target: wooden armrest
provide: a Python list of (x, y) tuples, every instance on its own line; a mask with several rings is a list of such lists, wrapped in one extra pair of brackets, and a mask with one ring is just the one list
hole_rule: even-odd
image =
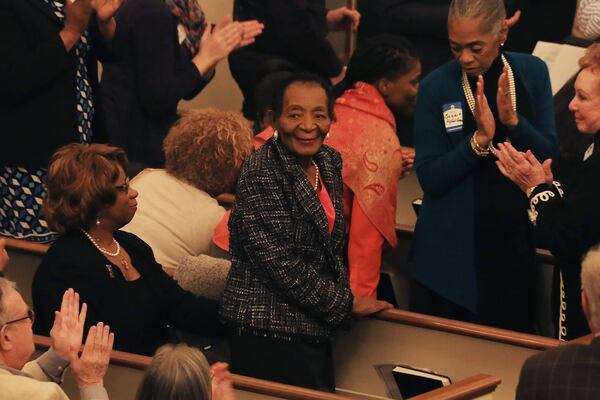
[(43, 255), (49, 250), (49, 245), (45, 244), (37, 243), (6, 237), (4, 237), (6, 244), (6, 249), (10, 251), (16, 251), (26, 253), (30, 253), (38, 255)]
[[(236, 389), (276, 397), (292, 400), (349, 400), (349, 398), (330, 393), (313, 390), (274, 382), (240, 375), (232, 374), (232, 381), (233, 385)], [(135, 369), (145, 370), (152, 360), (151, 357), (136, 354), (113, 350), (111, 354), (111, 358), (110, 363)], [(34, 335), (34, 342), (37, 348), (44, 351), (50, 347), (51, 341), (49, 337)]]
[(543, 350), (553, 348), (559, 345), (559, 340), (497, 328), (443, 318), (396, 309), (382, 311), (374, 315), (373, 318), (398, 323), (422, 327), (430, 329), (458, 334), (515, 345), (534, 349)]
[(479, 374), (474, 376), (467, 378), (450, 385), (410, 398), (413, 400), (461, 400), (472, 399), (494, 392), (499, 384), (501, 383), (501, 379), (490, 375), (483, 374)]
[(587, 345), (591, 344), (591, 343), (595, 336), (595, 334), (591, 333), (589, 334), (569, 341), (565, 341), (561, 342), (561, 345), (570, 344), (583, 344)]

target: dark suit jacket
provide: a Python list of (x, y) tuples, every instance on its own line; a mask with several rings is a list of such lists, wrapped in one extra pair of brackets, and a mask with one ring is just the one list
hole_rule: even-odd
[(111, 142), (125, 149), (130, 160), (154, 167), (164, 166), (162, 143), (170, 128), (177, 118), (177, 104), (183, 99), (189, 100), (198, 94), (209, 81), (203, 78), (191, 60), (192, 56), (185, 46), (179, 46), (177, 29), (178, 21), (163, 0), (125, 0), (116, 15), (117, 29), (113, 42), (114, 62), (105, 63), (101, 85), (108, 133)]
[(337, 76), (341, 71), (342, 65), (333, 47), (327, 39), (328, 29), (326, 19), (327, 11), (324, 0), (234, 0), (234, 16), (236, 20), (248, 20), (257, 19), (264, 24), (264, 32), (256, 38), (256, 42), (246, 48), (231, 53), (229, 60), (231, 72), (244, 95), (244, 115), (251, 120), (256, 119), (256, 111), (254, 106), (255, 88), (262, 76), (265, 62), (271, 59), (282, 59), (294, 65), (300, 70), (314, 73), (326, 78)]
[[(38, 166), (46, 167), (50, 157), (58, 147), (71, 142), (78, 142), (76, 103), (76, 71), (77, 61), (74, 48), (67, 53), (59, 34), (63, 25), (43, 0), (0, 0), (0, 53), (0, 164), (5, 165)], [(96, 115), (93, 128), (96, 141), (103, 139), (102, 117), (99, 107), (97, 84), (97, 56), (101, 51), (102, 40), (93, 20), (89, 29), (92, 50), (88, 55), (88, 72), (95, 99)]]
[(335, 209), (335, 222), (331, 236), (328, 230), (328, 222), (319, 199), (295, 157), (278, 140), (270, 139), (264, 146), (246, 160), (237, 186), (236, 200), (229, 223), (232, 264), (224, 292), (220, 314), (226, 324), (257, 334), (267, 334), (281, 338), (303, 338), (311, 340), (324, 340), (332, 336), (334, 329), (349, 318), (353, 300), (349, 285), (348, 272), (342, 257), (345, 234), (342, 199), (341, 156), (333, 149), (324, 145), (314, 157)]
[(573, 344), (560, 346), (552, 350), (546, 351), (531, 357), (526, 361), (522, 369), (516, 395), (516, 400), (595, 400), (600, 398), (600, 338), (596, 337), (590, 345)]

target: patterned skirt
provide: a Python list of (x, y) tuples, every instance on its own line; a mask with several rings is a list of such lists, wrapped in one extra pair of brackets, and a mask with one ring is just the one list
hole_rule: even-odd
[(39, 168), (10, 167), (0, 166), (0, 195), (1, 199), (0, 210), (0, 235), (42, 243), (48, 243), (58, 238), (57, 234), (50, 231), (42, 215), (42, 202), (45, 191), (44, 186), (46, 178), (47, 169)]

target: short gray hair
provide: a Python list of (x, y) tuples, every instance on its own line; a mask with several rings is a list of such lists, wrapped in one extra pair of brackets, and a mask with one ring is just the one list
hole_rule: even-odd
[(138, 389), (136, 396), (136, 400), (159, 400), (163, 399), (178, 400), (211, 400), (211, 372), (207, 361), (201, 351), (185, 344), (166, 344), (157, 350)]
[(452, 0), (449, 10), (448, 18), (448, 22), (457, 18), (465, 18), (476, 19), (481, 18), (484, 26), (489, 27), (490, 31), (495, 34), (501, 31), (503, 21), (506, 19), (506, 12), (503, 0)]
[(595, 330), (600, 330), (600, 246), (595, 246), (586, 253), (583, 260), (581, 270), (581, 284), (587, 298), (590, 310), (590, 322), (594, 329)]
[(3, 297), (6, 290), (10, 288), (15, 289), (17, 284), (4, 278), (0, 278), (0, 328), (4, 325), (9, 318), (9, 311), (4, 301)]

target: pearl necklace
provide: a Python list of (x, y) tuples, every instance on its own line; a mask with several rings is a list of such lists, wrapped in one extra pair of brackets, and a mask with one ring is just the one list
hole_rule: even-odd
[[(503, 64), (507, 69), (508, 80), (510, 97), (513, 111), (517, 112), (517, 104), (516, 89), (513, 71), (506, 58), (502, 53), (501, 58)], [(474, 95), (469, 83), (468, 78), (466, 72), (462, 69), (462, 85), (466, 100), (470, 110), (473, 115), (475, 115), (475, 111), (476, 103)], [(495, 155), (497, 150), (492, 141), (489, 145), (489, 150)]]
[[(509, 90), (513, 112), (517, 110), (517, 104), (516, 89), (513, 71), (506, 58), (502, 53), (501, 58), (503, 65), (507, 68), (507, 72), (509, 84)], [(466, 72), (462, 69), (462, 85), (463, 89), (469, 108), (474, 116), (476, 104), (474, 95), (472, 90), (469, 84), (468, 78)]]
[(315, 191), (319, 190), (318, 189), (319, 179), (319, 170), (318, 166), (314, 160), (311, 160), (312, 163), (315, 168), (315, 175), (314, 184), (313, 186)]
[[(114, 253), (107, 250), (99, 245), (97, 241), (86, 231), (82, 228), (81, 230), (84, 234), (91, 242), (101, 253), (111, 257), (118, 257), (121, 251), (121, 247), (118, 241), (113, 237), (113, 241), (116, 245), (116, 250)], [(120, 260), (126, 270), (129, 270), (129, 265), (127, 261), (124, 257), (121, 257)]]

